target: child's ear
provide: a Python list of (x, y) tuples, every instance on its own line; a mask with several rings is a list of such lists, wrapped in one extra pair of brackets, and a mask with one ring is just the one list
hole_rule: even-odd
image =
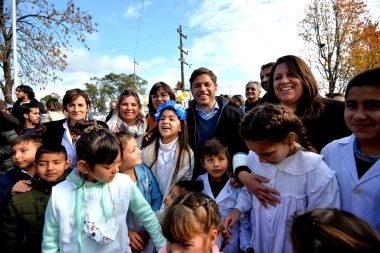
[(209, 244), (210, 242), (209, 248), (212, 248), (216, 242), (216, 241), (218, 237), (218, 231), (216, 229), (212, 229), (210, 233), (210, 239)]
[(84, 161), (84, 160), (80, 160), (77, 162), (77, 166), (80, 172), (84, 174), (86, 174), (90, 171), (89, 170), (87, 162)]
[(70, 165), (71, 162), (70, 159), (67, 159), (65, 162), (65, 169), (68, 169)]
[(296, 136), (294, 132), (290, 132), (287, 137), (287, 141), (289, 146), (292, 146), (294, 144)]
[(203, 159), (200, 159), (201, 164), (204, 169), (206, 170), (205, 165)]

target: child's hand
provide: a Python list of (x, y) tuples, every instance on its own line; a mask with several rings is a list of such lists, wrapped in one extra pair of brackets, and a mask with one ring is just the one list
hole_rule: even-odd
[(139, 251), (143, 250), (145, 246), (144, 243), (143, 239), (140, 236), (140, 235), (133, 230), (132, 229), (128, 229), (128, 236), (130, 239), (130, 246), (133, 251)]
[(232, 212), (227, 216), (224, 219), (224, 226), (226, 229), (228, 237), (231, 238), (231, 234), (230, 231), (231, 229), (234, 225), (239, 219), (240, 214), (240, 210), (236, 208), (234, 208)]
[(252, 248), (247, 248), (246, 251), (246, 253), (254, 253), (254, 249)]
[(17, 193), (21, 193), (30, 191), (32, 188), (30, 187), (31, 181), (32, 180), (20, 180), (14, 185), (11, 191), (12, 196), (16, 195)]
[(143, 230), (140, 230), (138, 233), (138, 234), (142, 239), (144, 243), (144, 245), (148, 245), (147, 244), (150, 238), (150, 236), (148, 232)]

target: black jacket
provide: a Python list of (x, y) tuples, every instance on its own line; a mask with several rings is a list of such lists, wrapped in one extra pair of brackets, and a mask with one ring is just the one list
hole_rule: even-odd
[[(16, 117), (21, 123), (23, 119), (23, 115), (21, 115), (20, 105), (21, 101), (22, 100), (17, 100), (13, 106), (11, 115), (12, 114), (15, 118)], [(43, 105), (37, 100), (34, 98), (30, 100), (30, 103), (32, 103), (38, 106), (40, 111), (40, 114), (45, 114), (46, 112)]]
[[(229, 103), (225, 98), (218, 96), (216, 100), (220, 107), (221, 111), (218, 121), (213, 133), (213, 137), (217, 137), (227, 144), (232, 159), (233, 155), (239, 152), (248, 153), (248, 149), (245, 143), (242, 139), (239, 134), (239, 125), (242, 117), (242, 113), (240, 109), (227, 104)], [(196, 117), (198, 116), (196, 110), (196, 104), (194, 100), (192, 100), (188, 109), (187, 107), (187, 122), (189, 134), (189, 142), (190, 146), (194, 152), (195, 164), (193, 175), (193, 179), (195, 179), (201, 174), (205, 172), (203, 168), (200, 163), (200, 156), (199, 152), (201, 147), (197, 147), (196, 134)]]

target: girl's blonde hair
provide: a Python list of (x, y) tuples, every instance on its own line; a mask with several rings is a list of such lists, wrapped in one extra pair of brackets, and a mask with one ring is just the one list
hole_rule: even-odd
[(227, 238), (225, 230), (222, 224), (221, 218), (217, 204), (214, 200), (202, 193), (196, 193), (194, 192), (179, 196), (169, 208), (166, 213), (162, 223), (162, 229), (164, 237), (170, 242), (175, 243), (179, 243), (184, 242), (200, 234), (207, 235), (215, 228), (219, 233), (222, 232), (224, 238)]

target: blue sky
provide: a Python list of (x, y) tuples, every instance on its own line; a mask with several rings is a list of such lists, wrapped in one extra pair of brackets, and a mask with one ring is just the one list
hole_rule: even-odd
[[(218, 94), (244, 94), (244, 86), (250, 80), (259, 80), (259, 71), (262, 64), (275, 60), (282, 55), (291, 54), (302, 56), (303, 43), (301, 38), (297, 35), (298, 31), (297, 23), (302, 19), (307, 0), (145, 0), (76, 0), (76, 5), (91, 14), (98, 25), (98, 33), (87, 36), (87, 43), (92, 50), (88, 51), (80, 44), (73, 40), (74, 50), (68, 54), (68, 67), (60, 76), (63, 80), (50, 84), (43, 90), (36, 88), (37, 99), (53, 92), (63, 95), (68, 88), (84, 88), (84, 83), (94, 76), (101, 77), (111, 72), (129, 74), (134, 72), (134, 58), (136, 62), (136, 74), (148, 81), (147, 90), (157, 81), (163, 81), (173, 86), (181, 79), (179, 56), (179, 35), (176, 30), (181, 24), (187, 39), (183, 39), (184, 49), (190, 51), (184, 58), (192, 67), (185, 66), (185, 85), (189, 86), (188, 80), (193, 70), (199, 67), (206, 67), (214, 71), (218, 78)], [(380, 1), (371, 0), (373, 8), (380, 5)], [(58, 7), (66, 1), (54, 1)], [(141, 5), (144, 3), (139, 29)]]

